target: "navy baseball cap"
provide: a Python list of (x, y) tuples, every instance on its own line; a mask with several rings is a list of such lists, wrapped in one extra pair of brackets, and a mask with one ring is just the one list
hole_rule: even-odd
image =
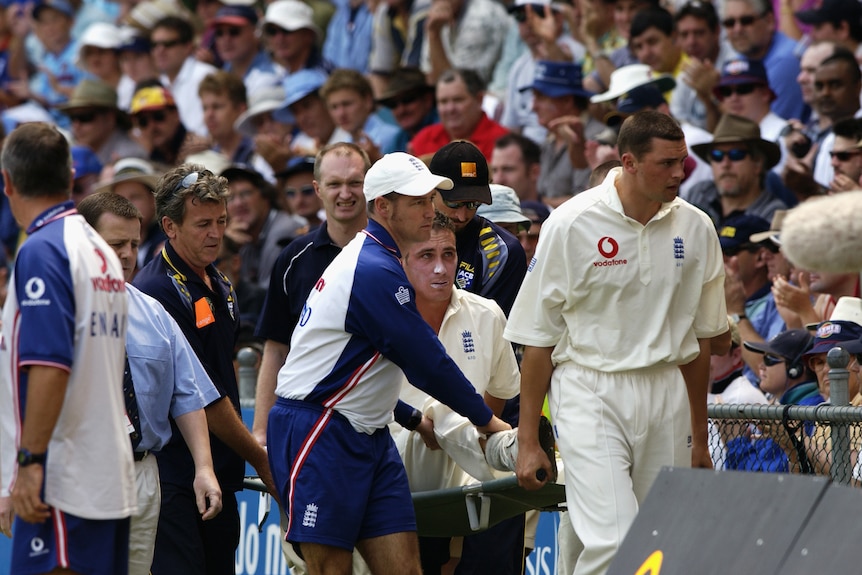
[(808, 330), (799, 328), (801, 329), (794, 329), (786, 330), (775, 335), (768, 342), (751, 342), (747, 341), (743, 342), (743, 346), (747, 349), (756, 353), (774, 355), (794, 362), (800, 358), (810, 349), (814, 338)]
[(97, 156), (89, 147), (83, 146), (73, 146), (71, 152), (76, 179), (91, 174), (99, 175), (103, 167)]
[(854, 322), (838, 320), (830, 320), (819, 324), (816, 331), (812, 346), (804, 355), (808, 356), (827, 352), (835, 347), (840, 347), (850, 354), (862, 353), (862, 326)]
[(823, 0), (819, 7), (795, 12), (794, 14), (797, 19), (805, 24), (814, 25), (826, 23), (840, 24), (843, 21), (859, 21), (862, 16), (862, 4), (857, 0)]
[(732, 250), (738, 250), (747, 245), (754, 245), (750, 238), (754, 234), (769, 231), (770, 225), (765, 219), (750, 214), (740, 213), (727, 218), (718, 230), (721, 247), (723, 251)]
[(720, 79), (717, 85), (718, 87), (751, 83), (769, 85), (768, 75), (762, 61), (758, 60), (749, 60), (740, 58), (730, 60), (723, 65)]
[(608, 113), (605, 117), (605, 124), (611, 127), (616, 127), (620, 125), (624, 119), (630, 115), (647, 108), (654, 109), (661, 105), (667, 103), (661, 91), (657, 88), (655, 84), (646, 84), (632, 89), (617, 100), (616, 111)]
[(579, 96), (589, 98), (595, 94), (585, 90), (582, 83), (583, 79), (581, 64), (567, 62), (538, 61), (536, 66), (532, 85), (520, 88), (521, 92), (532, 89), (550, 97), (559, 97), (569, 95)]
[(258, 21), (258, 17), (256, 11), (251, 6), (239, 5), (225, 5), (218, 10), (215, 16), (210, 23), (211, 27), (219, 25), (241, 26), (248, 25), (256, 25)]

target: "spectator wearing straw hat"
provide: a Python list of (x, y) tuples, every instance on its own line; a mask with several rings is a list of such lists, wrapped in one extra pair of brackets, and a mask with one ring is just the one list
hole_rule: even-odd
[(117, 159), (129, 157), (146, 157), (147, 153), (128, 133), (131, 124), (128, 115), (117, 107), (117, 92), (109, 85), (100, 81), (88, 79), (82, 81), (74, 90), (67, 104), (60, 108), (70, 119), (73, 139), (76, 144), (86, 146), (94, 151), (103, 165), (108, 165)]
[(762, 138), (757, 124), (749, 119), (727, 113), (721, 119), (715, 129), (713, 141), (692, 146), (692, 151), (711, 165), (714, 181), (700, 182), (693, 187), (687, 197), (688, 201), (705, 211), (717, 224), (738, 211), (757, 216), (770, 222), (776, 210), (789, 208), (785, 203), (765, 187), (766, 173), (779, 162), (781, 152), (778, 145)]

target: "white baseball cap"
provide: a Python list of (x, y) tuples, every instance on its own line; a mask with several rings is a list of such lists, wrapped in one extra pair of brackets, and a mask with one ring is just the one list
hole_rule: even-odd
[(452, 189), (453, 183), (451, 179), (443, 176), (434, 175), (422, 161), (412, 155), (402, 152), (394, 152), (384, 156), (372, 165), (365, 177), (363, 190), (366, 200), (370, 202), (376, 198), (394, 192), (402, 195), (417, 197), (423, 196), (437, 188), (448, 190)]
[(294, 31), (306, 28), (314, 31), (319, 43), (321, 36), (321, 30), (313, 23), (313, 11), (311, 7), (304, 3), (298, 0), (277, 0), (269, 5), (266, 10), (263, 22), (273, 24), (287, 31)]
[(611, 75), (609, 88), (606, 92), (592, 96), (590, 100), (593, 104), (608, 101), (624, 95), (635, 88), (646, 85), (654, 85), (661, 92), (671, 91), (676, 85), (675, 79), (671, 75), (657, 73), (651, 70), (649, 66), (644, 64), (632, 64), (616, 69)]

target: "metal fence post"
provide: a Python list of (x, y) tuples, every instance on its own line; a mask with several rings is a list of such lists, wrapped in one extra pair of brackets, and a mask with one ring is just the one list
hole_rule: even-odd
[(240, 402), (243, 407), (253, 407), (255, 395), (257, 378), (257, 363), (260, 358), (259, 354), (253, 349), (249, 347), (244, 347), (237, 352), (238, 374), (238, 382)]
[[(851, 477), (849, 427), (846, 422), (832, 421), (831, 426), (831, 435), (832, 453), (831, 476), (834, 482), (849, 485)], [(849, 404), (849, 395), (848, 386), (849, 372), (847, 368), (849, 361), (849, 354), (840, 347), (835, 347), (827, 353), (827, 361), (829, 365), (830, 403), (834, 406), (845, 406)]]

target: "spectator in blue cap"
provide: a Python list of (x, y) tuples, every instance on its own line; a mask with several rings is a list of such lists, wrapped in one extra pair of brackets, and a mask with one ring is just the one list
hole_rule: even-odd
[(278, 121), (295, 125), (299, 132), (295, 134), (291, 142), (291, 150), (298, 156), (314, 156), (321, 147), (331, 143), (352, 141), (350, 134), (336, 126), (319, 91), (327, 79), (326, 73), (318, 69), (303, 69), (290, 75), (283, 83), (286, 97), (280, 108), (273, 112), (273, 117)]
[(76, 13), (70, 3), (65, 0), (44, 0), (35, 4), (33, 11), (33, 31), (46, 50), (39, 62), (29, 62), (37, 71), (30, 79), (28, 84), (18, 84), (14, 91), (19, 97), (36, 101), (50, 112), (56, 123), (63, 128), (69, 128), (69, 120), (55, 107), (66, 102), (75, 86), (87, 76), (77, 65), (77, 47), (72, 38), (71, 31)]
[(545, 202), (555, 206), (586, 188), (591, 170), (584, 153), (585, 143), (602, 131), (604, 125), (587, 115), (589, 99), (593, 94), (584, 89), (582, 83), (582, 70), (579, 64), (566, 62), (538, 61), (532, 84), (522, 89), (531, 89), (534, 95), (533, 108), (537, 114), (540, 125), (548, 129), (548, 136), (541, 144), (541, 157), (538, 189)]
[(117, 106), (124, 111), (130, 111), (132, 98), (138, 83), (158, 77), (158, 73), (155, 67), (151, 53), (151, 46), (148, 38), (135, 28), (129, 27), (121, 28), (122, 43), (119, 48), (120, 58), (120, 64), (123, 75), (117, 87)]
[[(770, 86), (764, 63), (756, 60), (734, 59), (725, 63), (718, 83), (712, 92), (719, 103), (721, 114), (732, 114), (746, 118), (758, 124), (762, 138), (774, 142), (778, 142), (787, 123), (786, 119), (776, 114), (770, 107), (777, 96)], [(771, 168), (780, 174), (784, 163), (782, 158)]]
[(209, 27), (214, 31), (215, 47), (218, 55), (224, 63), (222, 69), (232, 73), (242, 79), (249, 94), (279, 84), (280, 77), (272, 61), (267, 53), (260, 49), (256, 29), (258, 18), (256, 10), (251, 6), (229, 4), (219, 8)]
[[(741, 212), (728, 216), (717, 230), (725, 262), (726, 279), (725, 284), (725, 299), (728, 314), (737, 322), (742, 340), (754, 344), (759, 344), (783, 331), (786, 326), (777, 309), (768, 276), (767, 259), (764, 254), (767, 249), (762, 243), (758, 244), (751, 241), (752, 235), (768, 231), (770, 227), (769, 221), (757, 216)], [(752, 382), (760, 381), (757, 372), (763, 357), (746, 347), (743, 351), (743, 358), (747, 364), (744, 373)]]
[(316, 229), (323, 222), (322, 217), (323, 205), (314, 188), (314, 170), (315, 156), (299, 156), (291, 159), (288, 163), (286, 169), (277, 173), (278, 189), (283, 190), (288, 212), (304, 218), (308, 222), (307, 229), (297, 230), (297, 235), (309, 232)]
[(71, 149), (74, 171), (75, 173), (72, 194), (72, 199), (76, 204), (93, 192), (95, 185), (99, 178), (103, 167), (96, 153), (86, 146), (73, 146)]

